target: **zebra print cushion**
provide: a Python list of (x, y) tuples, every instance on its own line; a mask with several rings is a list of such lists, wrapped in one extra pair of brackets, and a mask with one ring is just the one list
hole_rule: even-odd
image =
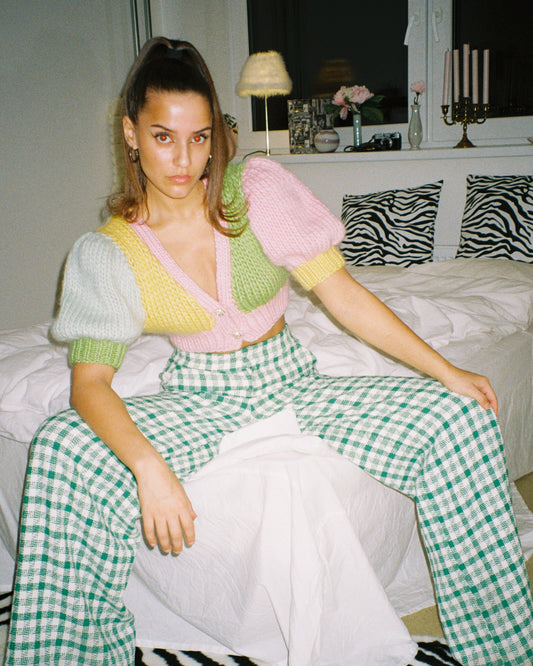
[(486, 257), (510, 259), (533, 263), (533, 176), (482, 176), (468, 175), (467, 180), (467, 191), (461, 229), (461, 238), (456, 257)]
[(364, 266), (390, 264), (401, 266), (431, 262), (433, 251), (434, 226), (442, 184), (442, 180), (437, 182), (411, 188), (392, 190), (363, 195), (344, 195), (342, 205), (342, 217), (346, 230), (346, 235), (340, 247), (348, 264)]

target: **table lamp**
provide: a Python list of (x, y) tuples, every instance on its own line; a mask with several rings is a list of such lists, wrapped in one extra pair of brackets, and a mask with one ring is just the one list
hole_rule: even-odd
[(275, 51), (251, 53), (243, 67), (240, 79), (236, 87), (236, 92), (240, 97), (253, 96), (264, 98), (265, 110), (266, 144), (266, 154), (270, 155), (267, 97), (278, 95), (288, 95), (292, 88), (292, 82), (287, 71), (281, 54)]

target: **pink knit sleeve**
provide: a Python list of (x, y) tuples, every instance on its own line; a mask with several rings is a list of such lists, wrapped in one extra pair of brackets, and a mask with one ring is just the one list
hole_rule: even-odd
[(265, 158), (251, 158), (245, 167), (242, 176), (242, 186), (248, 209), (248, 216), (251, 228), (261, 245), (267, 257), (275, 264), (288, 268), (306, 288), (311, 288), (345, 265), (342, 256), (335, 246), (342, 240), (345, 230), (342, 222), (329, 211), (295, 175), (273, 159)]

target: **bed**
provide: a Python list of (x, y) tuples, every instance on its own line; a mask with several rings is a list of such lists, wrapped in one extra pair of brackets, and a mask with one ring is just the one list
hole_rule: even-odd
[[(432, 588), (416, 527), (413, 502), (384, 486), (332, 453), (318, 439), (300, 434), (293, 414), (288, 410), (224, 439), (221, 454), (185, 485), (197, 512), (198, 543), (175, 559), (143, 547), (138, 554), (125, 601), (135, 615), (138, 646), (239, 653), (271, 664), (362, 663), (347, 660), (346, 636), (354, 633), (353, 618), (364, 616), (357, 631), (371, 642), (390, 643), (391, 654), (408, 639), (404, 625), (396, 619), (435, 603)], [(454, 363), (489, 376), (500, 398), (500, 418), (510, 476), (513, 480), (533, 470), (533, 431), (530, 424), (533, 401), (533, 265), (520, 261), (487, 258), (459, 259), (406, 266), (349, 266), (350, 273), (380, 297), (418, 333)], [(28, 447), (35, 430), (46, 417), (68, 407), (69, 375), (65, 348), (48, 341), (48, 324), (0, 332), (0, 593), (12, 590), (18, 519)], [(415, 373), (340, 330), (311, 298), (293, 285), (287, 319), (295, 335), (316, 355), (321, 371), (328, 374), (411, 375)], [(115, 379), (115, 389), (123, 396), (152, 392), (171, 349), (168, 341), (154, 336), (144, 336), (131, 347)], [(513, 496), (525, 557), (533, 554), (533, 518), (513, 486)]]

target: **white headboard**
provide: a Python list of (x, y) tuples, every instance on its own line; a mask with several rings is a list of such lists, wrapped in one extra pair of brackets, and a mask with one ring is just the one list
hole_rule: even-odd
[(340, 216), (343, 194), (361, 194), (425, 184), (442, 179), (443, 183), (435, 229), (435, 246), (434, 259), (439, 260), (453, 257), (460, 238), (460, 228), (465, 200), (467, 175), (533, 175), (533, 146), (522, 145), (511, 147), (502, 146), (462, 149), (435, 149), (391, 151), (376, 153), (341, 153), (273, 156), (299, 177), (336, 215)]

